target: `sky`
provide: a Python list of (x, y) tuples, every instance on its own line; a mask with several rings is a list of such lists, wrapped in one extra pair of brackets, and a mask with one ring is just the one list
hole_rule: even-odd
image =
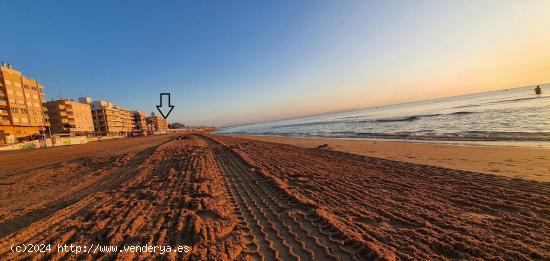
[(150, 112), (156, 110), (161, 92), (170, 92), (174, 109), (168, 121), (196, 125), (205, 124), (219, 126), (266, 121), (333, 111), (345, 110), (545, 83), (550, 82), (550, 3), (544, 0), (424, 1), (307, 1), (164, 1), (157, 3), (153, 1), (0, 1), (2, 8), (2, 30), (0, 34), (0, 59), (44, 85), (47, 99), (91, 97), (95, 100), (108, 100), (124, 108)]

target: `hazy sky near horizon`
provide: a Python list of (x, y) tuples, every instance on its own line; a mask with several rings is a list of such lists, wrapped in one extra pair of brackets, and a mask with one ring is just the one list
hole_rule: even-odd
[(26, 75), (40, 81), (45, 87), (47, 99), (57, 98), (60, 88), (63, 99), (84, 96), (111, 101), (120, 106), (148, 112), (155, 110), (161, 92), (170, 92), (175, 109), (169, 120), (192, 124), (224, 125), (269, 120), (323, 112), (373, 106), (550, 82), (550, 2), (542, 0), (423, 1), (164, 1), (157, 3), (149, 1), (1, 1), (3, 31), (0, 37), (0, 59), (11, 63)]

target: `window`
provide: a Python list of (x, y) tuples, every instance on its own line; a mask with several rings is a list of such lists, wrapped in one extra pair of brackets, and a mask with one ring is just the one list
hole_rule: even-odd
[(26, 109), (22, 109), (21, 108), (20, 113), (27, 114), (28, 114), (28, 110)]
[(38, 103), (34, 103), (34, 107), (40, 108), (38, 107), (40, 107)]
[(20, 87), (22, 86), (21, 83), (17, 82), (13, 82), (15, 86)]
[(36, 87), (32, 86), (31, 89), (36, 91), (38, 89)]
[(30, 98), (31, 97), (29, 93), (25, 93), (25, 97)]
[(25, 102), (22, 100), (18, 100), (18, 102), (17, 103), (21, 105), (25, 105)]
[(13, 96), (14, 93), (12, 89), (7, 89), (7, 93), (10, 94), (12, 94)]
[(16, 108), (11, 108), (11, 112), (14, 113), (18, 113), (18, 109)]
[(21, 122), (24, 123), (28, 123), (28, 118), (21, 118)]
[(19, 118), (15, 117), (13, 117), (13, 122), (15, 123), (19, 123)]
[(32, 95), (33, 99), (38, 99), (38, 95), (34, 94)]
[(19, 96), (23, 96), (23, 95), (22, 91), (16, 91), (16, 95)]

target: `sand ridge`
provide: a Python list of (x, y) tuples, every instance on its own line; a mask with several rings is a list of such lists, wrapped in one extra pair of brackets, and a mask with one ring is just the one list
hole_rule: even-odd
[[(193, 260), (208, 256), (217, 259), (232, 259), (240, 252), (241, 234), (234, 231), (236, 222), (226, 204), (227, 199), (217, 170), (213, 161), (212, 152), (205, 147), (203, 142), (194, 138), (172, 140), (149, 152), (148, 156), (137, 165), (127, 165), (130, 178), (119, 181), (116, 188), (92, 193), (87, 197), (45, 218), (2, 238), (0, 246), (0, 257), (20, 259), (34, 257), (33, 253), (15, 255), (9, 252), (5, 244), (12, 242), (50, 242), (54, 244), (72, 244), (89, 245), (93, 244), (116, 245), (187, 245), (192, 247), (193, 252), (185, 255), (170, 252), (166, 257), (176, 257)], [(51, 253), (42, 256), (46, 258), (97, 258), (102, 256), (126, 259), (135, 257), (144, 258), (158, 255), (143, 253), (133, 253), (83, 254)]]
[[(516, 259), (544, 259), (550, 257), (550, 249), (548, 244), (550, 220), (550, 184), (483, 174), (374, 158), (323, 149), (305, 149), (288, 145), (255, 141), (230, 137), (217, 136), (216, 139), (230, 147), (249, 163), (283, 184), (294, 197), (309, 200), (315, 205), (329, 223), (347, 236), (363, 242), (363, 248), (380, 249), (380, 253), (391, 253), (400, 259), (443, 259), (447, 258), (470, 259), (476, 258), (491, 259), (495, 258)], [(387, 259), (392, 259), (392, 255), (385, 255)]]
[(327, 149), (374, 157), (453, 169), (477, 172), (545, 182), (550, 182), (550, 149), (528, 147), (464, 145), (441, 143), (383, 140), (347, 139), (325, 138), (310, 138), (271, 136), (235, 135), (241, 138), (294, 145), (306, 148), (312, 148), (321, 147)]

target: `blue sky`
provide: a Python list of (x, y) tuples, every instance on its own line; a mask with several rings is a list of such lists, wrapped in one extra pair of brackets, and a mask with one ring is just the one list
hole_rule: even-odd
[(546, 72), (550, 55), (549, 4), (545, 1), (254, 1), (211, 1), (165, 1), (161, 4), (150, 1), (1, 1), (3, 26), (0, 48), (0, 59), (11, 63), (26, 75), (38, 79), (45, 87), (47, 99), (57, 98), (60, 87), (63, 99), (84, 96), (111, 101), (123, 107), (149, 112), (154, 110), (160, 92), (170, 92), (175, 109), (169, 120), (193, 124), (221, 125), (260, 121), (317, 113), (468, 93), (499, 88), (513, 87), (550, 81)]

